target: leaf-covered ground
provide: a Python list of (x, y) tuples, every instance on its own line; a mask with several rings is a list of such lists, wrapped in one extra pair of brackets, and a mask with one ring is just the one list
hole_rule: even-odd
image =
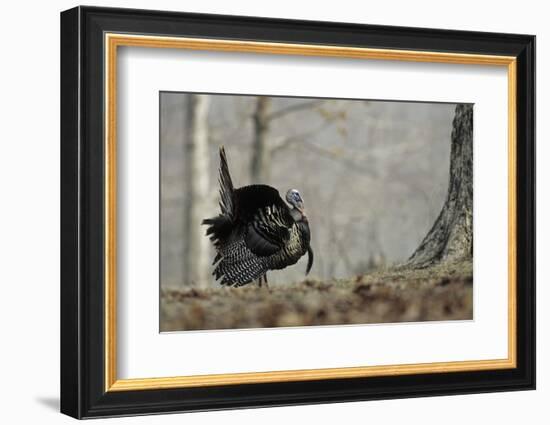
[(377, 323), (425, 321), (434, 320), (461, 320), (472, 319), (473, 290), (472, 285), (472, 262), (442, 265), (425, 269), (415, 270), (394, 268), (354, 277), (348, 280), (317, 281), (307, 280), (282, 287), (271, 285), (269, 289), (252, 284), (240, 288), (182, 289), (162, 290), (161, 295), (161, 331), (200, 330), (246, 328)]

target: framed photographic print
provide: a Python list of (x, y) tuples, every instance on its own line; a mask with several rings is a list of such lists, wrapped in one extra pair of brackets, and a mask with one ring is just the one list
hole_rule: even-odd
[(534, 36), (121, 9), (78, 7), (61, 13), (61, 190), (62, 194), (61, 361), (61, 412), (79, 418), (530, 389), (535, 387), (535, 329)]

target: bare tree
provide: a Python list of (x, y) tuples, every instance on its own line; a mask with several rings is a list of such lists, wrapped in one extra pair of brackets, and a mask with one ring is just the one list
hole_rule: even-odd
[(272, 154), (288, 146), (293, 143), (314, 135), (317, 131), (293, 136), (275, 141), (269, 139), (269, 134), (270, 126), (273, 121), (284, 117), (290, 114), (305, 110), (312, 109), (321, 104), (324, 100), (314, 100), (295, 103), (271, 113), (271, 98), (264, 96), (258, 96), (256, 100), (253, 116), (253, 149), (250, 167), (251, 183), (264, 183), (269, 181), (271, 171), (270, 166)]
[(187, 193), (185, 208), (186, 215), (185, 234), (184, 282), (189, 285), (202, 286), (207, 286), (209, 281), (209, 254), (210, 250), (208, 238), (204, 237), (204, 228), (200, 225), (208, 206), (209, 198), (209, 163), (208, 140), (208, 115), (210, 100), (208, 95), (193, 95), (187, 96), (186, 134), (185, 157), (185, 185)]
[(456, 107), (451, 140), (450, 174), (447, 198), (439, 215), (432, 227), (420, 245), (406, 263), (415, 267), (426, 267), (439, 262), (454, 261), (471, 258), (473, 251), (473, 115), (472, 105), (461, 104)]
[(268, 181), (270, 173), (270, 152), (268, 144), (268, 134), (270, 121), (269, 114), (271, 99), (265, 96), (259, 96), (256, 101), (255, 109), (253, 117), (254, 128), (253, 141), (253, 149), (250, 172), (251, 176), (251, 183), (257, 183)]

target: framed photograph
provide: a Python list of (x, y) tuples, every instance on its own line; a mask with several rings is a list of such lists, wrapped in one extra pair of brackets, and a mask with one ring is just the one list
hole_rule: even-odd
[(61, 257), (61, 412), (80, 418), (535, 389), (535, 101), (535, 36), (119, 9), (79, 7), (61, 13)]

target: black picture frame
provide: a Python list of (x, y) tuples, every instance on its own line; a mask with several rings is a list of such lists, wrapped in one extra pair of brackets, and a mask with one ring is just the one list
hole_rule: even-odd
[[(527, 35), (459, 31), (229, 16), (123, 9), (77, 7), (61, 13), (61, 413), (80, 418), (321, 403), (535, 389), (535, 36)], [(131, 33), (288, 43), (302, 43), (323, 45), (513, 56), (517, 58), (517, 366), (512, 369), (288, 382), (111, 392), (105, 391), (104, 292), (104, 175), (105, 171), (103, 138), (104, 126), (104, 32)]]

